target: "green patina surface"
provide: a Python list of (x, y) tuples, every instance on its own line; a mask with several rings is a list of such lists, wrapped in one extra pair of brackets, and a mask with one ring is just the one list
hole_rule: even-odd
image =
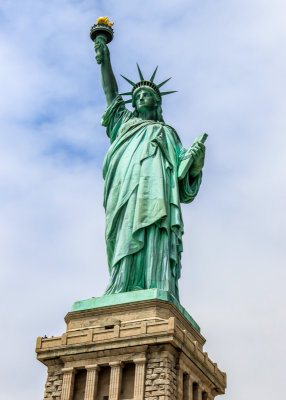
[(159, 289), (149, 289), (147, 290), (141, 290), (128, 292), (109, 295), (105, 295), (97, 298), (93, 297), (88, 299), (77, 301), (73, 304), (71, 312), (105, 307), (117, 305), (143, 301), (157, 299), (172, 303), (181, 313), (193, 326), (200, 333), (200, 327), (195, 321), (170, 292)]
[[(91, 37), (95, 44), (96, 60), (101, 66), (102, 84), (108, 106), (102, 118), (102, 123), (110, 140), (110, 146), (103, 165), (104, 189), (104, 204), (106, 215), (106, 229), (105, 233), (110, 279), (105, 295), (120, 294), (125, 298), (125, 292), (133, 292), (136, 299), (145, 290), (156, 288), (161, 293), (170, 293), (174, 304), (174, 298), (179, 301), (178, 281), (181, 273), (181, 254), (183, 250), (182, 239), (184, 227), (180, 203), (189, 203), (194, 200), (199, 190), (204, 162), (206, 134), (197, 137), (189, 148), (184, 148), (176, 131), (164, 121), (162, 111), (162, 96), (175, 91), (161, 91), (161, 87), (170, 80), (155, 84), (156, 68), (149, 80), (145, 78), (138, 64), (139, 82), (134, 82), (124, 77), (132, 86), (131, 91), (119, 94), (117, 82), (112, 70), (109, 49), (107, 45), (113, 38), (113, 30), (107, 22), (92, 26)], [(126, 107), (125, 103), (132, 103), (133, 112)], [(132, 96), (129, 100), (122, 100), (125, 95)]]

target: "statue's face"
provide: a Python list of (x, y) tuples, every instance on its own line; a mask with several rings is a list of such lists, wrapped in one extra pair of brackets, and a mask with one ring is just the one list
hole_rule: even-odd
[(157, 107), (157, 102), (154, 94), (152, 90), (153, 89), (143, 88), (139, 90), (138, 90), (135, 95), (135, 107), (138, 112), (144, 112), (149, 111)]

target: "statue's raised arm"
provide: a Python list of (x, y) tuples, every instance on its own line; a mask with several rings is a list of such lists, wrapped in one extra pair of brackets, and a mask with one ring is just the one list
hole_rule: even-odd
[(111, 27), (114, 24), (109, 21), (107, 17), (102, 17), (98, 19), (97, 24), (92, 27), (90, 34), (91, 38), (94, 42), (94, 46), (96, 53), (96, 59), (97, 63), (101, 65), (101, 76), (102, 84), (108, 106), (118, 94), (118, 88), (117, 84), (112, 68), (110, 58), (110, 53), (107, 44), (112, 40), (113, 36), (113, 31)]

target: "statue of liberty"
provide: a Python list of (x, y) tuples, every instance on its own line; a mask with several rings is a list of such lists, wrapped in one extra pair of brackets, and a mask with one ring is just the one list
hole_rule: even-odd
[[(184, 230), (180, 203), (191, 203), (197, 195), (201, 183), (205, 152), (204, 142), (207, 136), (205, 134), (197, 138), (189, 149), (184, 148), (176, 131), (164, 122), (162, 114), (162, 97), (174, 91), (162, 92), (161, 88), (170, 78), (159, 84), (154, 83), (157, 67), (149, 80), (145, 79), (138, 65), (139, 81), (135, 82), (123, 77), (132, 87), (131, 92), (118, 94), (118, 86), (111, 65), (109, 50), (107, 44), (113, 38), (113, 32), (108, 19), (101, 18), (92, 29), (97, 63), (101, 65), (102, 84), (107, 103), (107, 108), (102, 118), (102, 123), (105, 127), (111, 144), (105, 158), (103, 167), (104, 187), (104, 204), (106, 215), (106, 229), (105, 233), (110, 279), (105, 295), (145, 289), (158, 288), (169, 292), (179, 301), (178, 283), (181, 268), (182, 238)], [(132, 103), (133, 112), (126, 108), (125, 103)], [(131, 99), (124, 101), (122, 95), (130, 95)]]

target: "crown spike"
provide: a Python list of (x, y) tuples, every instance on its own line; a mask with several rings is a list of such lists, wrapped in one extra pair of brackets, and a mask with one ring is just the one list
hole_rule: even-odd
[(168, 91), (166, 92), (160, 92), (161, 96), (167, 95), (173, 93), (178, 92), (176, 91)]
[(136, 84), (127, 78), (125, 76), (121, 75), (125, 80), (133, 86), (137, 85)]
[(137, 62), (137, 67), (139, 75), (141, 81), (144, 81), (144, 78), (140, 68)]
[(158, 66), (157, 66), (154, 71), (150, 79), (150, 80), (152, 83), (154, 79), (158, 68)]
[(132, 101), (132, 99), (128, 99), (130, 100), (124, 101), (125, 104), (133, 102)]
[(171, 78), (171, 77), (167, 79), (161, 83), (156, 86), (159, 88), (169, 81)]
[(132, 92), (127, 92), (123, 93), (120, 93), (121, 97), (123, 95), (132, 95)]

